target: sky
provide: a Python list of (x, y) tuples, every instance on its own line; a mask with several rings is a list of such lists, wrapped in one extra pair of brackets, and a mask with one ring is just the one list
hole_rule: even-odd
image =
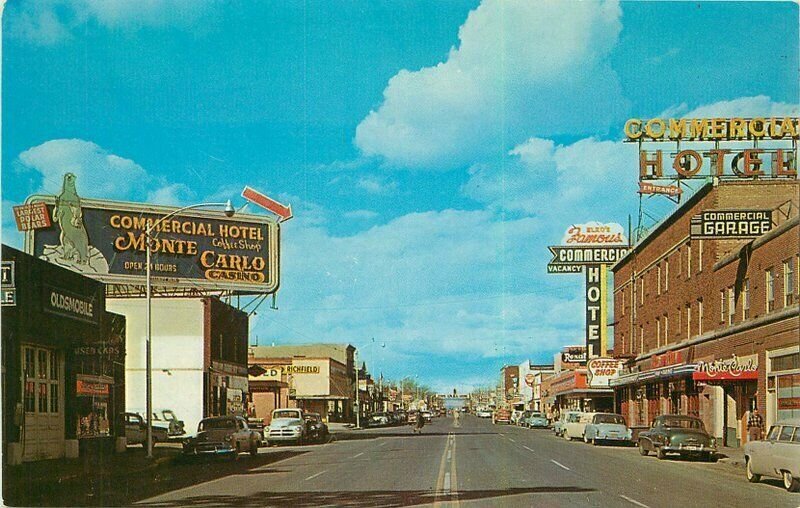
[[(495, 384), (501, 365), (549, 361), (563, 345), (584, 343), (583, 276), (547, 275), (548, 245), (557, 245), (569, 224), (592, 221), (626, 223), (639, 212), (636, 146), (621, 143), (627, 118), (798, 115), (798, 4), (790, 2), (440, 1), (197, 1), (9, 0), (2, 15), (2, 242), (21, 247), (10, 209), (33, 193), (58, 194), (64, 172), (75, 172), (81, 196), (175, 205), (230, 199), (241, 206), (240, 191), (246, 184), (293, 206), (294, 218), (282, 225), (281, 282), (276, 311), (263, 304), (251, 318), (251, 343), (347, 342), (355, 345), (373, 373), (388, 378), (414, 377), (440, 391)], [(668, 199), (658, 197), (642, 201), (647, 228), (675, 207)]]

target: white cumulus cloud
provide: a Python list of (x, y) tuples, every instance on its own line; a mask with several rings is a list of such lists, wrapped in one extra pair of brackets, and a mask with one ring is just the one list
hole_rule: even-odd
[(604, 131), (624, 115), (628, 104), (622, 96), (617, 76), (606, 60), (616, 43), (621, 29), (621, 11), (617, 1), (575, 2), (566, 10), (560, 1), (512, 1), (486, 0), (467, 17), (459, 32), (459, 46), (452, 49), (445, 61), (416, 71), (402, 70), (389, 80), (381, 106), (369, 113), (356, 129), (355, 143), (365, 156), (382, 156), (389, 165), (433, 169), (463, 166), (515, 145), (532, 136), (565, 133), (592, 133)]

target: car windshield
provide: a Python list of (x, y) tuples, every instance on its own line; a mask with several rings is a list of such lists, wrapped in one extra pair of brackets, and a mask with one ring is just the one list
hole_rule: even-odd
[(663, 421), (663, 426), (671, 428), (681, 428), (699, 430), (703, 430), (703, 423), (699, 420), (684, 418), (665, 418)]
[(177, 420), (176, 416), (175, 415), (171, 410), (165, 410), (161, 412), (163, 416), (166, 420)]
[(595, 415), (595, 423), (600, 424), (617, 424), (624, 425), (625, 423), (624, 418), (620, 415), (608, 414)]
[(530, 417), (540, 418), (538, 417), (543, 417), (542, 413), (538, 413), (538, 412), (536, 413), (532, 413), (531, 412)]
[(200, 422), (198, 429), (199, 431), (203, 431), (215, 429), (236, 429), (236, 422), (234, 419), (226, 418), (224, 419), (214, 419), (204, 420)]
[(288, 418), (300, 418), (299, 412), (291, 410), (287, 410), (283, 411), (276, 411), (272, 414), (273, 419)]

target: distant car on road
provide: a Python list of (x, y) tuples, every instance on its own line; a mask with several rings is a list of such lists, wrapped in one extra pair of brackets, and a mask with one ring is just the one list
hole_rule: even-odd
[(430, 411), (425, 410), (420, 412), (420, 414), (423, 418), (426, 424), (432, 421), (433, 417), (433, 413)]
[[(168, 434), (170, 436), (176, 437), (185, 434), (184, 422), (180, 420), (172, 409), (164, 408), (159, 408), (157, 409), (153, 409), (152, 416), (152, 424), (154, 428), (156, 427), (164, 429)], [(128, 412), (140, 414), (146, 422), (147, 411), (143, 409), (130, 409), (129, 407)]]
[(485, 409), (481, 409), (476, 411), (476, 416), (480, 418), (492, 418), (493, 413), (489, 410)]
[(197, 434), (183, 439), (183, 453), (187, 456), (227, 456), (234, 459), (242, 452), (249, 452), (252, 457), (258, 453), (258, 448), (260, 444), (260, 435), (257, 431), (250, 429), (245, 419), (238, 416), (221, 416), (206, 418), (199, 422)]
[(632, 436), (632, 431), (626, 425), (625, 420), (622, 415), (610, 413), (595, 413), (592, 417), (591, 421), (587, 423), (584, 432), (584, 442), (590, 442), (594, 445), (604, 442), (631, 442)]
[[(145, 448), (147, 445), (147, 424), (140, 414), (131, 412), (121, 414), (124, 421), (126, 441), (128, 445), (133, 445), (140, 444)], [(161, 427), (153, 426), (152, 433), (153, 445), (162, 442), (166, 442), (170, 439), (167, 430)]]
[(386, 413), (374, 413), (369, 416), (368, 421), (368, 426), (373, 427), (377, 427), (388, 426), (392, 421), (391, 417)]
[(522, 417), (524, 415), (525, 411), (519, 410), (513, 410), (511, 414), (510, 422), (514, 425), (519, 425)]
[(271, 420), (269, 426), (265, 430), (266, 440), (267, 446), (281, 442), (286, 443), (301, 444), (307, 440), (307, 427), (305, 421), (303, 409), (291, 408), (286, 409), (277, 409), (273, 410)]
[(667, 454), (677, 454), (688, 457), (699, 458), (711, 461), (716, 460), (716, 440), (706, 432), (702, 420), (696, 417), (680, 415), (662, 415), (655, 418), (650, 429), (639, 434), (638, 444), (641, 455), (646, 455), (650, 452), (655, 452), (657, 457), (662, 460), (666, 458)]
[(794, 418), (778, 422), (769, 429), (766, 439), (747, 443), (744, 448), (746, 467), (746, 478), (752, 483), (760, 482), (762, 476), (781, 478), (784, 486), (790, 492), (800, 492), (800, 418)]
[(494, 412), (493, 419), (493, 424), (511, 424), (511, 411), (502, 408), (498, 409)]

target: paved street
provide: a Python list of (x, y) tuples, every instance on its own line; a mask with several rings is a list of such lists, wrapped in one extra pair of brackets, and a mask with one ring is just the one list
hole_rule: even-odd
[[(350, 432), (329, 445), (280, 448), (288, 458), (264, 465), (262, 460), (241, 456), (238, 465), (253, 459), (254, 468), (238, 468), (235, 473), (143, 500), (139, 504), (146, 506), (224, 506), (247, 505), (318, 506), (402, 506), (413, 505), (458, 506), (651, 506), (751, 506), (794, 507), (800, 505), (800, 495), (787, 493), (776, 483), (747, 484), (742, 470), (725, 465), (677, 460), (660, 461), (653, 457), (641, 457), (634, 447), (597, 447), (556, 438), (550, 431), (492, 425), (491, 421), (468, 416), (455, 428), (451, 418), (438, 418), (425, 427), (421, 436), (413, 435), (411, 427), (397, 427)], [(214, 467), (207, 464), (177, 466), (177, 468)], [(273, 449), (262, 449), (261, 455), (276, 453)]]

